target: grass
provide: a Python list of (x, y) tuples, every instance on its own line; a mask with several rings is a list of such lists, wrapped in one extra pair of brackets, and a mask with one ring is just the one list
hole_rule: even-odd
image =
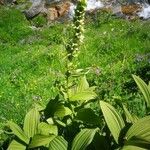
[[(68, 24), (57, 24), (49, 27), (45, 25), (42, 27), (34, 29), (19, 10), (1, 7), (0, 12), (1, 19), (0, 20), (0, 80), (0, 119), (1, 125), (11, 119), (17, 122), (22, 123), (24, 115), (33, 103), (35, 101), (41, 101), (45, 103), (51, 98), (55, 96), (57, 92), (53, 85), (57, 77), (61, 76), (61, 71), (64, 71), (63, 53), (64, 49), (64, 43), (67, 39), (66, 37), (69, 29)], [(81, 53), (79, 59), (80, 63), (79, 67), (85, 68), (87, 67), (91, 67), (91, 74), (87, 76), (91, 83), (98, 86), (97, 92), (100, 99), (113, 100), (121, 100), (123, 102), (128, 102), (130, 109), (138, 114), (143, 114), (143, 107), (140, 95), (137, 92), (136, 86), (132, 78), (131, 74), (135, 74), (140, 75), (147, 83), (150, 78), (150, 66), (149, 68), (150, 46), (149, 42), (150, 40), (150, 21), (131, 21), (110, 17), (106, 19), (107, 14), (104, 14), (95, 19), (89, 18), (85, 27), (85, 42), (81, 49)]]

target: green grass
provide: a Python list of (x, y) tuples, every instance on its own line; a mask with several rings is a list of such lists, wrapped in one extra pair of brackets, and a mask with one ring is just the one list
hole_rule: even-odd
[[(45, 26), (42, 28), (33, 29), (30, 24), (19, 10), (0, 7), (0, 12), (0, 72), (0, 120), (1, 124), (11, 119), (17, 122), (21, 123), (26, 112), (33, 103), (35, 101), (41, 101), (45, 103), (51, 98), (55, 96), (57, 92), (53, 85), (56, 78), (61, 76), (61, 71), (64, 71), (63, 58), (64, 42), (67, 38), (66, 36), (69, 28), (67, 24), (57, 24), (49, 27)], [(135, 84), (132, 78), (131, 74), (138, 74), (147, 82), (150, 76), (149, 58), (148, 54), (150, 51), (150, 22), (139, 21), (139, 20), (132, 22), (121, 19), (116, 19), (112, 17), (106, 19), (105, 16), (100, 16), (101, 20), (98, 17), (95, 21), (89, 19), (85, 27), (85, 42), (81, 49), (81, 53), (79, 58), (80, 62), (79, 67), (85, 68), (87, 67), (91, 67), (91, 73), (88, 77), (90, 84), (94, 84), (98, 86), (97, 92), (101, 99), (114, 100), (121, 96), (123, 102), (128, 102), (131, 110), (136, 112), (137, 114), (144, 113), (140, 95), (136, 93), (137, 91)], [(101, 73), (97, 73), (98, 69)]]

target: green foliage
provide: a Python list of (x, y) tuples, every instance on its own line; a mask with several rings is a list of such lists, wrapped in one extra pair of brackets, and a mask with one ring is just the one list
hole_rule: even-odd
[(82, 131), (78, 133), (73, 142), (72, 149), (70, 150), (85, 150), (87, 146), (91, 143), (95, 135), (98, 130), (99, 129), (83, 129)]
[[(123, 78), (118, 81), (118, 77), (125, 74), (126, 71), (130, 73), (135, 70), (133, 69), (131, 72), (127, 69), (130, 68), (129, 63), (132, 62), (132, 57), (127, 61), (126, 49), (120, 54), (118, 54), (124, 39), (119, 44), (116, 38), (118, 34), (126, 35), (126, 38), (130, 37), (130, 33), (135, 33), (138, 29), (134, 30), (132, 27), (127, 31), (120, 31), (115, 33), (110, 33), (114, 36), (114, 40), (106, 39), (105, 33), (98, 35), (102, 40), (94, 45), (89, 46), (89, 50), (94, 49), (92, 53), (86, 57), (90, 58), (88, 63), (81, 57), (85, 56), (87, 48), (82, 51), (84, 18), (86, 1), (84, 0), (79, 1), (75, 12), (75, 16), (73, 22), (73, 34), (62, 53), (60, 51), (62, 48), (63, 40), (56, 38), (61, 36), (56, 32), (49, 37), (46, 30), (43, 32), (41, 31), (42, 36), (48, 37), (53, 41), (45, 41), (43, 44), (51, 48), (56, 48), (53, 54), (48, 52), (46, 47), (41, 44), (41, 38), (37, 33), (37, 41), (32, 43), (32, 41), (27, 41), (28, 37), (22, 44), (27, 44), (28, 49), (30, 44), (37, 45), (41, 49), (40, 53), (36, 51), (31, 62), (29, 61), (31, 71), (35, 73), (39, 70), (40, 65), (38, 61), (41, 56), (46, 58), (46, 65), (50, 63), (51, 68), (52, 66), (58, 71), (50, 70), (50, 75), (45, 77), (53, 79), (47, 89), (52, 88), (52, 94), (49, 101), (46, 106), (42, 104), (40, 96), (34, 99), (40, 101), (26, 115), (24, 121), (23, 129), (11, 121), (8, 122), (9, 129), (13, 132), (8, 133), (13, 135), (8, 142), (9, 146), (6, 144), (5, 146), (12, 150), (19, 149), (34, 149), (65, 150), (70, 149), (74, 150), (91, 149), (98, 149), (102, 148), (111, 149), (148, 149), (150, 146), (150, 130), (149, 126), (150, 122), (149, 116), (141, 118), (134, 115), (128, 110), (122, 102), (119, 94), (123, 94), (122, 89), (128, 77)], [(85, 63), (98, 64), (97, 59), (91, 57), (96, 51), (96, 58), (98, 50), (101, 50), (100, 57), (103, 64), (99, 64), (104, 68), (97, 73), (97, 66), (81, 69), (80, 67)], [(16, 90), (24, 84), (24, 81), (18, 72), (11, 73), (9, 79)], [(147, 102), (149, 102), (149, 97), (148, 93), (149, 85), (147, 86), (141, 79), (134, 76), (135, 80), (143, 94)], [(90, 107), (93, 101), (99, 102), (99, 99), (105, 99), (110, 96), (114, 99), (109, 102), (100, 101), (100, 109), (96, 112)], [(28, 89), (25, 85), (24, 89), (32, 93), (36, 93), (35, 86), (37, 86), (36, 82), (43, 81), (43, 76), (37, 81), (26, 81), (31, 87)], [(97, 79), (94, 75), (94, 81), (89, 84), (86, 78), (86, 74), (91, 71), (95, 71), (96, 68)], [(27, 62), (32, 55), (24, 49), (25, 51), (26, 60)], [(94, 41), (98, 30), (103, 29), (97, 26), (97, 30), (93, 33), (92, 38)], [(38, 75), (49, 73), (49, 71), (45, 72), (43, 68)], [(112, 22), (112, 23), (121, 24), (121, 29), (123, 26), (123, 21)], [(103, 56), (107, 56), (110, 55), (108, 59), (103, 62)], [(93, 84), (98, 86), (98, 94), (95, 93), (96, 88)], [(82, 63), (78, 65), (78, 58), (82, 59)], [(114, 95), (114, 91), (118, 88), (117, 92), (117, 96)], [(110, 25), (112, 32), (116, 30)], [(39, 25), (44, 21), (39, 19)], [(104, 90), (104, 94), (100, 95), (102, 91), (100, 89)], [(144, 34), (145, 39), (150, 38)], [(45, 90), (44, 88), (41, 92), (41, 96)], [(114, 62), (109, 62), (111, 57)], [(4, 40), (2, 40), (2, 46), (4, 46)], [(121, 57), (120, 61), (115, 57)], [(60, 67), (55, 67), (57, 63)], [(102, 81), (99, 75), (100, 73), (102, 77)], [(49, 83), (49, 79), (44, 81)], [(21, 94), (26, 95), (26, 91)], [(115, 82), (117, 85), (114, 89)], [(125, 27), (129, 27), (127, 23)], [(59, 31), (63, 31), (61, 27)], [(17, 38), (12, 43), (18, 40)], [(36, 28), (34, 34), (35, 34), (37, 29)], [(112, 77), (107, 79), (108, 76)], [(117, 50), (116, 47), (120, 47)], [(55, 47), (52, 46), (53, 43)]]
[(31, 24), (36, 27), (42, 27), (47, 24), (47, 22), (46, 17), (42, 15), (38, 15), (38, 16), (33, 19), (32, 18)]
[(40, 120), (40, 116), (38, 111), (35, 107), (34, 109), (30, 110), (26, 115), (24, 122), (24, 124), (23, 129), (25, 133), (28, 137), (29, 138), (33, 137), (36, 133), (37, 135), (37, 128)]
[(142, 79), (137, 76), (133, 75), (133, 77), (135, 81), (143, 95), (145, 99), (147, 107), (148, 108), (150, 109), (150, 86), (145, 83)]
[(110, 130), (117, 144), (118, 142), (119, 144), (119, 138), (121, 131), (125, 126), (125, 124), (120, 114), (116, 111), (114, 107), (113, 107), (109, 104), (105, 102), (101, 101), (100, 104), (100, 106), (102, 110), (104, 117), (108, 127)]

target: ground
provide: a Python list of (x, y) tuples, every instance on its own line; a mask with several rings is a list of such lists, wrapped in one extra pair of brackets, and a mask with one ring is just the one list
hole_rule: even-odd
[[(62, 56), (64, 49), (65, 42), (68, 40), (70, 28), (70, 23), (58, 23), (48, 26), (46, 25), (45, 20), (43, 25), (38, 28), (33, 26), (34, 22), (28, 22), (20, 11), (13, 8), (7, 8), (1, 7), (0, 12), (1, 19), (0, 20), (0, 104), (0, 117), (1, 127), (6, 121), (11, 119), (18, 123), (22, 123), (22, 119), (27, 111), (34, 101), (41, 101), (45, 104), (47, 101), (55, 96), (57, 92), (54, 86), (54, 83), (57, 77), (59, 77), (64, 70), (63, 60)], [(137, 114), (141, 115), (144, 113), (140, 95), (137, 93), (137, 89), (132, 78), (132, 74), (138, 75), (147, 82), (150, 77), (150, 31), (150, 21), (135, 20), (133, 21), (121, 19), (117, 18), (106, 13), (98, 14), (95, 18), (95, 15), (87, 18), (85, 26), (85, 42), (81, 47), (81, 53), (79, 59), (79, 67), (83, 68), (90, 67), (91, 72), (88, 76), (91, 85), (96, 85), (98, 94), (100, 99), (114, 100), (118, 99), (129, 104), (129, 109)], [(39, 23), (35, 23), (36, 27)]]

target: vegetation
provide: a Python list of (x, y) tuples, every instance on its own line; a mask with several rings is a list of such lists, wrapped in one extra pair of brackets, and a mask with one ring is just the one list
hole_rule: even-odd
[[(149, 63), (149, 46), (148, 42), (150, 37), (149, 32), (149, 22), (144, 23), (139, 21), (129, 22), (125, 20), (115, 19), (108, 14), (98, 15), (99, 18), (87, 18), (93, 20), (95, 24), (87, 22), (85, 33), (85, 45), (81, 44), (83, 40), (83, 22), (85, 1), (80, 1), (77, 8), (72, 30), (69, 26), (66, 31), (63, 29), (64, 25), (51, 26), (50, 28), (45, 27), (36, 29), (29, 27), (29, 23), (20, 17), (20, 22), (15, 25), (13, 16), (7, 20), (10, 12), (21, 14), (16, 10), (8, 10), (4, 15), (5, 7), (1, 12), (3, 20), (0, 24), (4, 36), (0, 37), (1, 41), (0, 46), (2, 50), (1, 71), (2, 76), (1, 83), (2, 88), (0, 89), (3, 108), (1, 111), (2, 121), (12, 118), (16, 122), (23, 124), (23, 116), (31, 104), (35, 101), (33, 108), (26, 114), (24, 122), (23, 129), (10, 120), (7, 124), (15, 136), (9, 136), (3, 146), (10, 144), (8, 149), (32, 149), (37, 147), (51, 149), (60, 149), (60, 148), (77, 150), (82, 149), (96, 149), (103, 146), (106, 149), (130, 149), (141, 148), (146, 149), (150, 147), (150, 142), (148, 133), (150, 132), (149, 125), (149, 111), (150, 91), (149, 86), (137, 76), (133, 76), (140, 89), (144, 96), (143, 100), (137, 92), (137, 89), (130, 74), (138, 74), (148, 82), (149, 73), (148, 69)], [(6, 112), (6, 108), (10, 107), (9, 113)], [(108, 102), (99, 101), (101, 99)], [(135, 108), (131, 107), (135, 103)], [(87, 82), (86, 76), (90, 82)], [(65, 43), (71, 39), (69, 43)], [(133, 116), (130, 111), (135, 114)], [(45, 107), (46, 101), (48, 103)], [(103, 115), (105, 120), (103, 122)], [(8, 23), (7, 27), (4, 26)]]

